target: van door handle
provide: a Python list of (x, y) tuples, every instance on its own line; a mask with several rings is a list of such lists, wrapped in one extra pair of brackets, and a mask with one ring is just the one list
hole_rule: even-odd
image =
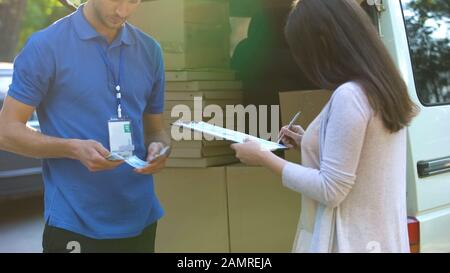
[(446, 157), (435, 159), (423, 161), (420, 161), (417, 163), (418, 175), (421, 178), (427, 177), (444, 173), (449, 172), (450, 172), (450, 156)]

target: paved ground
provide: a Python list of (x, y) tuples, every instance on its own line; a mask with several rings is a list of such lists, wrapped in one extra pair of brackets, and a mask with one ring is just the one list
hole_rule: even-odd
[(0, 200), (0, 253), (42, 253), (42, 233), (44, 225), (43, 214), (43, 200), (42, 196), (33, 196), (35, 197), (30, 197), (13, 200)]

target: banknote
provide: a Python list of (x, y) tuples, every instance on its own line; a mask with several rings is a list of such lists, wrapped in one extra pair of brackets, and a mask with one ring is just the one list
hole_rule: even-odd
[(125, 159), (125, 161), (126, 163), (135, 168), (140, 169), (148, 166), (149, 164), (149, 163), (140, 159), (136, 156), (132, 156)]
[(136, 156), (132, 156), (128, 157), (125, 158), (120, 155), (113, 153), (112, 153), (105, 159), (112, 161), (119, 161), (123, 160), (124, 161), (129, 165), (135, 168), (143, 168), (149, 165), (149, 163), (140, 159)]

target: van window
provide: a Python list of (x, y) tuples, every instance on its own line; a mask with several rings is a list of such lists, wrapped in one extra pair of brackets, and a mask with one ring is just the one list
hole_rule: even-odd
[(450, 12), (448, 0), (433, 0), (425, 1), (401, 0), (406, 28), (408, 38), (413, 68), (416, 87), (420, 101), (426, 106), (450, 104)]

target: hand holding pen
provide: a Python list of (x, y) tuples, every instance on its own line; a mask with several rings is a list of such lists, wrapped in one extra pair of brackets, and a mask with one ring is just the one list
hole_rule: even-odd
[(277, 142), (280, 143), (280, 142), (289, 148), (299, 149), (300, 147), (302, 138), (304, 133), (304, 129), (300, 126), (298, 125), (294, 125), (299, 116), (300, 116), (301, 112), (298, 112), (294, 117), (289, 124), (281, 128)]

